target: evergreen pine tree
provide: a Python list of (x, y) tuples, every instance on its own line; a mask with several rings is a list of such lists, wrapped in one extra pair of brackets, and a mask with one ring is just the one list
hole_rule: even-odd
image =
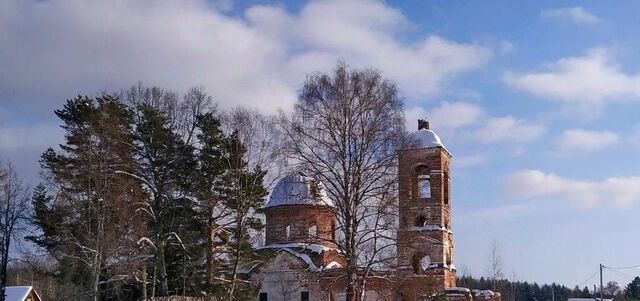
[[(149, 194), (149, 199), (139, 204), (138, 209), (145, 213), (149, 231), (148, 239), (154, 247), (150, 249), (153, 257), (153, 265), (145, 269), (146, 278), (151, 279), (152, 288), (143, 288), (145, 292), (150, 289), (151, 296), (167, 296), (171, 292), (175, 293), (186, 290), (187, 274), (187, 265), (192, 265), (190, 253), (192, 245), (189, 238), (197, 239), (195, 230), (190, 220), (195, 214), (193, 201), (187, 197), (192, 184), (191, 177), (195, 169), (194, 148), (183, 140), (177, 132), (177, 126), (173, 121), (175, 112), (171, 101), (162, 105), (142, 101), (134, 104), (135, 111), (134, 126), (134, 139), (135, 153), (139, 168), (129, 175), (143, 186)], [(150, 269), (153, 273), (146, 273)]]
[(224, 195), (222, 177), (225, 172), (226, 165), (225, 150), (226, 137), (220, 127), (220, 121), (210, 112), (197, 117), (199, 131), (197, 135), (199, 147), (195, 192), (199, 205), (199, 222), (203, 237), (207, 237), (204, 243), (205, 255), (205, 269), (204, 291), (210, 294), (224, 294), (226, 283), (218, 280), (225, 278), (225, 273), (228, 269), (227, 262), (223, 262), (218, 258), (224, 258), (223, 254), (227, 254), (229, 250), (228, 245), (230, 233), (228, 226), (232, 221), (228, 214), (228, 208), (222, 196)]
[(106, 290), (115, 291), (124, 282), (136, 278), (131, 268), (137, 265), (130, 254), (136, 250), (131, 234), (135, 232), (137, 227), (132, 208), (142, 195), (139, 185), (118, 172), (131, 172), (135, 167), (131, 146), (131, 111), (116, 98), (107, 95), (94, 99), (80, 96), (67, 102), (62, 109), (55, 112), (63, 123), (62, 128), (66, 131), (65, 142), (60, 145), (61, 151), (49, 149), (42, 155), (41, 164), (50, 181), (55, 197), (48, 196), (43, 185), (37, 188), (34, 195), (35, 215), (35, 225), (39, 226), (40, 234), (30, 238), (60, 262), (60, 266), (73, 282), (87, 292), (90, 300), (100, 300), (106, 297)]
[(640, 300), (640, 277), (636, 277), (626, 286), (625, 291), (625, 295), (627, 299), (632, 300)]
[(238, 271), (240, 264), (256, 256), (253, 250), (250, 235), (252, 230), (261, 230), (263, 226), (262, 221), (253, 214), (262, 209), (267, 192), (263, 184), (264, 177), (266, 172), (259, 167), (249, 168), (246, 158), (246, 150), (236, 131), (226, 139), (225, 148), (225, 172), (223, 176), (224, 198), (233, 218), (232, 228), (232, 238), (229, 245), (233, 247), (230, 275), (230, 286), (228, 294), (230, 300), (247, 298), (246, 294), (251, 292), (251, 288), (242, 282), (238, 282)]

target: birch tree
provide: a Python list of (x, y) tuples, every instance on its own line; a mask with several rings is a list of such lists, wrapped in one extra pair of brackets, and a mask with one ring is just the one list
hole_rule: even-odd
[(496, 283), (504, 277), (502, 257), (501, 257), (497, 241), (494, 241), (490, 248), (489, 257), (489, 277), (492, 283), (492, 290), (496, 293), (498, 288)]
[[(337, 242), (348, 264), (343, 270), (342, 280), (347, 284), (345, 292), (348, 301), (362, 299), (365, 283), (359, 273), (359, 260), (365, 259), (368, 268), (372, 267), (379, 255), (393, 247), (393, 243), (382, 243), (383, 239), (394, 239), (389, 232), (385, 238), (381, 222), (388, 222), (382, 217), (389, 212), (389, 206), (395, 202), (396, 176), (396, 150), (404, 134), (403, 103), (399, 97), (395, 84), (383, 79), (380, 73), (374, 70), (349, 70), (344, 63), (340, 63), (332, 74), (315, 73), (308, 77), (300, 93), (293, 115), (282, 117), (283, 129), (287, 138), (287, 153), (291, 162), (299, 165), (306, 173), (320, 180), (326, 185), (329, 195), (337, 206), (338, 229), (341, 235)], [(375, 249), (364, 255), (362, 247), (367, 244)]]
[(0, 169), (0, 301), (5, 301), (5, 289), (7, 282), (7, 268), (9, 261), (9, 255), (11, 247), (20, 239), (20, 235), (24, 232), (26, 222), (29, 216), (30, 211), (28, 189), (19, 177), (12, 164), (8, 163)]

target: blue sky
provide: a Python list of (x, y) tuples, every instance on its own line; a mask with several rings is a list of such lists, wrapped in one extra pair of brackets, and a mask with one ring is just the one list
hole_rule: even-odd
[[(508, 276), (521, 280), (562, 283), (573, 287), (592, 274), (600, 262), (610, 266), (639, 265), (637, 231), (640, 227), (640, 159), (640, 38), (640, 4), (634, 1), (310, 1), (120, 1), (26, 1), (0, 0), (0, 61), (0, 158), (12, 160), (31, 183), (37, 181), (38, 156), (46, 147), (60, 142), (62, 136), (52, 111), (74, 95), (120, 90), (140, 81), (181, 91), (202, 84), (224, 110), (240, 104), (271, 115), (278, 109), (289, 110), (306, 72), (331, 70), (339, 58), (354, 67), (372, 66), (397, 83), (405, 99), (410, 128), (418, 117), (427, 116), (454, 157), (453, 192), (456, 266), (478, 276), (486, 274), (490, 245), (497, 241)], [(604, 278), (626, 284), (629, 277), (607, 272)]]

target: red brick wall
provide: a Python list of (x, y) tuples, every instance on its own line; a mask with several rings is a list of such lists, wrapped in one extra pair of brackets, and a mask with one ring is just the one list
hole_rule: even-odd
[[(398, 261), (401, 275), (403, 275), (402, 288), (409, 300), (415, 300), (420, 296), (439, 291), (447, 287), (455, 287), (455, 271), (445, 266), (414, 272), (414, 265), (420, 265), (419, 260), (426, 255), (430, 257), (433, 264), (443, 264), (453, 263), (453, 238), (450, 232), (451, 227), (450, 206), (451, 202), (449, 182), (450, 174), (449, 167), (451, 156), (443, 147), (400, 150), (398, 154), (399, 206), (398, 255)], [(430, 176), (431, 198), (421, 198), (417, 190), (418, 165)], [(442, 227), (447, 231), (420, 229), (416, 223), (422, 215), (426, 220), (426, 224), (432, 227)]]
[[(335, 214), (333, 208), (326, 206), (302, 205), (283, 205), (279, 206), (265, 208), (266, 226), (266, 244), (294, 242), (315, 243), (331, 247), (335, 247), (333, 240), (335, 221)], [(315, 224), (317, 228), (317, 236), (313, 236), (309, 235), (309, 228)], [(287, 239), (285, 228), (290, 225), (290, 235)]]

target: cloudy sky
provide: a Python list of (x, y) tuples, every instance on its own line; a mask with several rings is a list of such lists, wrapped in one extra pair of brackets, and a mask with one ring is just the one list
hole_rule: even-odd
[[(339, 58), (353, 67), (374, 66), (399, 85), (412, 128), (417, 118), (426, 115), (454, 156), (453, 193), (456, 266), (477, 276), (487, 273), (489, 247), (497, 241), (509, 278), (577, 285), (595, 272), (598, 264), (625, 266), (640, 264), (638, 232), (640, 225), (640, 75), (639, 4), (634, 1), (562, 1), (385, 1), (201, 1), (56, 1), (0, 0), (0, 158), (12, 160), (29, 182), (37, 182), (39, 153), (61, 141), (62, 134), (52, 111), (74, 95), (121, 90), (139, 81), (181, 91), (193, 86), (204, 86), (223, 109), (241, 105), (269, 113), (290, 109), (307, 72), (331, 70)], [(607, 271), (605, 279), (628, 283), (628, 276)], [(593, 286), (595, 278), (582, 284)]]

